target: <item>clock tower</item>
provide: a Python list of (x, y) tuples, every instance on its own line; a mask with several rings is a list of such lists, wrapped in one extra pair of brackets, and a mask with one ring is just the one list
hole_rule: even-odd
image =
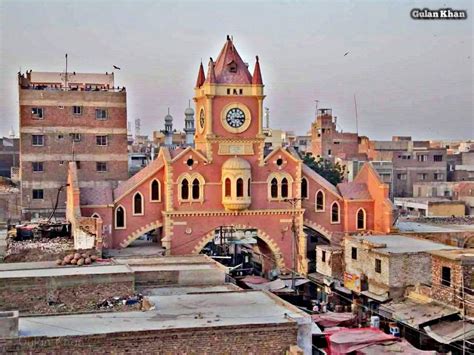
[(212, 160), (217, 155), (259, 155), (259, 161), (263, 159), (264, 136), (262, 130), (264, 90), (258, 56), (256, 60), (253, 75), (249, 73), (248, 64), (244, 62), (237, 51), (231, 38), (227, 35), (227, 39), (220, 53), (215, 61), (210, 57), (206, 76), (201, 62), (196, 84), (194, 100), (196, 104), (196, 125), (195, 144), (196, 148), (207, 153), (208, 160)]

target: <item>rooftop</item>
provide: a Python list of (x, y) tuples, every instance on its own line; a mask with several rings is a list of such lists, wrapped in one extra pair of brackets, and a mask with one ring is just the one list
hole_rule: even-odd
[(469, 248), (471, 249), (467, 249), (445, 250), (440, 250), (429, 252), (433, 255), (439, 256), (445, 258), (453, 260), (465, 261), (470, 263), (474, 263), (474, 248)]
[(283, 323), (292, 322), (296, 319), (302, 319), (309, 324), (312, 320), (308, 315), (270, 293), (259, 291), (241, 291), (237, 292), (213, 292), (201, 294), (180, 294), (149, 296), (150, 301), (156, 305), (156, 309), (144, 312), (132, 312), (80, 314), (56, 316), (26, 317), (21, 317), (19, 321), (19, 336), (68, 336), (92, 334), (103, 334), (126, 331), (128, 332), (150, 330), (208, 327), (257, 324), (268, 323)]
[(444, 250), (459, 249), (459, 248), (433, 242), (427, 240), (414, 238), (402, 235), (382, 235), (360, 236), (352, 236), (353, 239), (368, 245), (373, 245), (372, 251), (379, 253), (390, 254), (414, 253), (423, 252), (427, 252), (437, 250)]

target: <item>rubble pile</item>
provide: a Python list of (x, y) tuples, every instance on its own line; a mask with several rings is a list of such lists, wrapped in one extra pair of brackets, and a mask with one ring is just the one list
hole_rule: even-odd
[(96, 261), (97, 261), (98, 257), (95, 255), (90, 254), (92, 253), (82, 253), (77, 252), (69, 254), (62, 259), (58, 259), (56, 260), (56, 264), (61, 266), (68, 265), (75, 265), (77, 266), (88, 265)]
[(450, 224), (469, 225), (473, 225), (474, 223), (474, 217), (470, 216), (453, 216), (449, 217), (421, 217), (416, 219), (416, 221), (421, 223), (440, 224)]
[(24, 240), (9, 239), (8, 244), (5, 262), (14, 262), (37, 261), (55, 260), (57, 258), (71, 252), (74, 248), (74, 244), (72, 238), (62, 237), (57, 237), (55, 238), (43, 238)]
[(118, 308), (123, 308), (123, 306), (132, 306), (137, 309), (144, 311), (152, 310), (156, 308), (151, 301), (139, 293), (131, 296), (119, 297), (117, 296), (108, 298), (101, 301), (97, 304), (97, 308), (103, 310), (114, 310)]

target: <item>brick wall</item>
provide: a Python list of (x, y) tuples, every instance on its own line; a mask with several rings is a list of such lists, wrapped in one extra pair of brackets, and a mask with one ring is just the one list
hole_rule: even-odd
[[(472, 265), (466, 265), (462, 266), (459, 260), (457, 261), (433, 255), (432, 258), (432, 279), (431, 292), (430, 297), (443, 303), (451, 305), (459, 309), (462, 309), (462, 276), (464, 273), (464, 279), (465, 291), (464, 297), (467, 316), (474, 316), (474, 294), (472, 291)], [(444, 285), (442, 283), (442, 267), (449, 267), (451, 270), (451, 279), (450, 286)]]
[(71, 352), (84, 353), (127, 353), (194, 354), (284, 354), (291, 346), (297, 344), (297, 324), (288, 322), (281, 324), (259, 324), (218, 327), (200, 328), (166, 329), (135, 332), (124, 332), (108, 334), (56, 337), (28, 337), (0, 339), (0, 347), (6, 352), (34, 352), (39, 351), (46, 353), (63, 352), (68, 348)]
[[(79, 275), (48, 277), (6, 278), (0, 278), (0, 310), (17, 310), (25, 314), (43, 314), (88, 311), (95, 311), (97, 303), (108, 297), (134, 295), (134, 279), (132, 274), (122, 273), (109, 275)], [(48, 300), (55, 304), (49, 305)]]

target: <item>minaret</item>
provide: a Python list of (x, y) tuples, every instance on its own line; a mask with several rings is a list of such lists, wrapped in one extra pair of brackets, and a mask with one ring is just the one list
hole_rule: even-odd
[(165, 146), (167, 146), (169, 147), (173, 145), (173, 127), (172, 129), (173, 123), (173, 118), (170, 114), (170, 111), (168, 107), (168, 112), (166, 116), (165, 117), (165, 128), (164, 132), (165, 136)]
[(195, 132), (194, 121), (194, 111), (191, 107), (190, 102), (189, 100), (188, 106), (189, 107), (185, 109), (184, 115), (185, 113), (185, 126), (184, 131), (186, 135), (186, 143), (185, 141), (186, 146), (194, 146), (194, 136)]

